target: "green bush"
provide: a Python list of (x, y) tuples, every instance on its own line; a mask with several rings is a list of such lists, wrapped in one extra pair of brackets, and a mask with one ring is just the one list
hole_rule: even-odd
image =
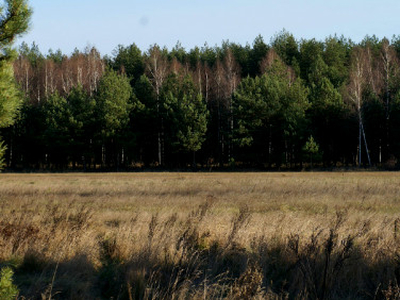
[(9, 267), (6, 267), (0, 270), (0, 300), (2, 300), (15, 299), (17, 296), (19, 292), (17, 287), (13, 284), (12, 279), (13, 274), (14, 274), (13, 270)]

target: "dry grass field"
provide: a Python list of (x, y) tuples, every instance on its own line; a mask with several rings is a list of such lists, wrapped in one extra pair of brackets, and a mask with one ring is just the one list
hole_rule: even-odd
[(0, 174), (0, 268), (9, 266), (15, 271), (13, 279), (22, 299), (295, 299), (400, 299), (400, 173), (344, 173), (148, 173), (72, 174)]

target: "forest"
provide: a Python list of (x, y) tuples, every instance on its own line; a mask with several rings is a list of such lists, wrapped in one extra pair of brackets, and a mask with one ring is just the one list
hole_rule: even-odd
[(38, 45), (22, 43), (13, 65), (15, 81), (24, 100), (14, 125), (0, 130), (6, 149), (4, 157), (5, 166), (10, 170), (82, 170), (187, 169), (199, 168), (214, 169), (247, 168), (267, 170), (350, 167), (397, 169), (400, 156), (400, 35), (391, 39), (366, 36), (359, 44), (342, 36), (329, 36), (323, 41), (312, 39), (297, 39), (289, 32), (282, 30), (266, 42), (260, 34), (252, 44), (241, 45), (227, 41), (212, 47), (207, 44), (186, 51), (179, 42), (171, 50), (154, 44), (145, 53), (134, 44), (127, 46), (119, 45), (110, 56), (102, 56), (94, 46), (67, 55), (58, 50), (42, 54)]

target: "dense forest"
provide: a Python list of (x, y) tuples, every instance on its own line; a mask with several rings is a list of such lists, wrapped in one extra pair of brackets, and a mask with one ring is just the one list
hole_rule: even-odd
[(187, 50), (178, 43), (172, 50), (153, 45), (144, 53), (136, 45), (118, 46), (111, 56), (103, 56), (93, 47), (67, 55), (58, 50), (42, 54), (37, 45), (21, 44), (13, 66), (15, 78), (24, 99), (18, 119), (13, 126), (0, 131), (7, 147), (5, 162), (9, 169), (88, 170), (125, 170), (137, 168), (229, 168), (296, 169), (316, 167), (358, 167), (397, 168), (400, 155), (400, 35), (391, 40), (368, 36), (358, 44), (344, 37), (331, 36), (322, 41), (314, 39), (297, 39), (284, 29), (267, 42), (259, 35), (250, 46), (223, 41), (221, 46), (205, 46)]

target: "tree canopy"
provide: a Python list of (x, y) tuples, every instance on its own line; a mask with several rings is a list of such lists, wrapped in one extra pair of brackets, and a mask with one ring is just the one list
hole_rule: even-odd
[[(311, 165), (323, 167), (359, 167), (371, 165), (384, 168), (400, 168), (399, 132), (400, 116), (400, 49), (398, 36), (390, 40), (368, 36), (358, 44), (344, 37), (330, 36), (321, 41), (314, 39), (298, 39), (284, 29), (271, 38), (268, 44), (260, 34), (252, 44), (242, 45), (225, 41), (219, 46), (205, 46), (186, 49), (179, 43), (170, 50), (155, 44), (144, 52), (134, 44), (117, 47), (111, 57), (102, 57), (95, 48), (89, 48), (66, 55), (58, 50), (42, 54), (37, 44), (22, 44), (17, 58), (12, 65), (6, 59), (0, 71), (0, 85), (9, 97), (17, 99), (25, 98), (21, 108), (21, 115), (13, 126), (0, 130), (10, 148), (6, 153), (5, 163), (12, 168), (40, 168), (127, 169), (139, 167), (177, 168), (193, 166), (224, 167), (240, 166), (252, 168), (273, 169), (285, 168), (300, 169)], [(6, 101), (0, 110), (0, 126), (9, 126), (14, 122), (20, 101)]]

